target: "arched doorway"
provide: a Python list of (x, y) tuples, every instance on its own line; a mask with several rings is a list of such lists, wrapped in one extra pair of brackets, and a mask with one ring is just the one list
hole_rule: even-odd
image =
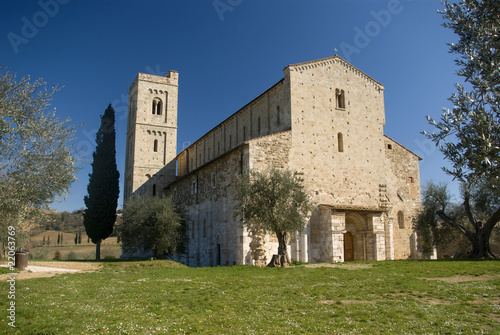
[(367, 260), (366, 255), (366, 218), (364, 215), (357, 213), (348, 213), (346, 216), (345, 226), (344, 241), (344, 261), (352, 261)]

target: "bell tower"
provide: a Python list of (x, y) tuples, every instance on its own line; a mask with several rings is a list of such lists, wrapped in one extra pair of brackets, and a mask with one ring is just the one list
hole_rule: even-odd
[(151, 195), (156, 195), (157, 189), (159, 193), (161, 187), (175, 178), (175, 164), (177, 141), (177, 117), (178, 95), (178, 72), (170, 70), (165, 76), (159, 76), (139, 73), (130, 88), (129, 93), (125, 172), (124, 191), (124, 197), (125, 201), (135, 192), (139, 189), (139, 193), (144, 194), (149, 191), (146, 183), (150, 181)]

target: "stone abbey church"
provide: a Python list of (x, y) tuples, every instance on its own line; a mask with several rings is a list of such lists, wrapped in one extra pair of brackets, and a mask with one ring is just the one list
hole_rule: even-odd
[(252, 169), (263, 170), (272, 167), (292, 170), (302, 181), (318, 208), (308, 219), (305, 231), (291, 238), (288, 246), (291, 259), (304, 262), (339, 262), (357, 260), (390, 260), (417, 257), (411, 220), (420, 203), (419, 157), (384, 134), (385, 116), (383, 85), (337, 56), (286, 66), (282, 79), (219, 124), (180, 153), (176, 153), (177, 131), (178, 73), (173, 70), (163, 77), (139, 73), (130, 88), (125, 179), (125, 201), (133, 194), (156, 196), (170, 196), (183, 205), (188, 226), (189, 246), (184, 254), (175, 255), (174, 259), (190, 266), (209, 266), (243, 264), (265, 264), (277, 253), (278, 241), (272, 234), (254, 236), (233, 219), (234, 187), (238, 177)]

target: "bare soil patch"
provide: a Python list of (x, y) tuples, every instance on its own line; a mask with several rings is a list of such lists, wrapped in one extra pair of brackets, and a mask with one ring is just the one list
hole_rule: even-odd
[(317, 263), (315, 264), (306, 264), (305, 267), (310, 268), (318, 268), (322, 267), (335, 268), (341, 268), (350, 270), (354, 270), (370, 268), (374, 265), (372, 264), (366, 264), (346, 263), (337, 264), (329, 263)]
[[(51, 277), (63, 273), (90, 272), (95, 271), (101, 267), (101, 264), (81, 262), (40, 262), (30, 261), (27, 268), (21, 272), (17, 272), (15, 275), (16, 280)], [(7, 274), (3, 274), (5, 275), (0, 275), (0, 280), (6, 280), (12, 277)]]
[(445, 281), (443, 282), (456, 283), (468, 282), (481, 281), (486, 281), (500, 279), (500, 274), (490, 274), (488, 275), (475, 276), (471, 275), (458, 275), (447, 277), (425, 278), (420, 278), (418, 279), (432, 280)]

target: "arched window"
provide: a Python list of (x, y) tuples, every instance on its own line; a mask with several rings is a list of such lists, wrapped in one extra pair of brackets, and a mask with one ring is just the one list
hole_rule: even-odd
[(154, 152), (157, 152), (158, 150), (158, 141), (156, 138), (154, 141)]
[(156, 184), (153, 184), (152, 189), (152, 195), (155, 196), (156, 196)]
[(339, 132), (337, 135), (338, 145), (338, 152), (344, 152), (343, 138), (343, 134)]
[(336, 107), (341, 109), (345, 109), (345, 95), (344, 90), (336, 89)]
[(162, 100), (159, 98), (154, 98), (153, 102), (152, 103), (152, 114), (155, 115), (162, 115), (163, 105)]
[(399, 211), (397, 215), (398, 223), (398, 225), (400, 229), (404, 229), (405, 227), (404, 217), (404, 213), (401, 211)]

